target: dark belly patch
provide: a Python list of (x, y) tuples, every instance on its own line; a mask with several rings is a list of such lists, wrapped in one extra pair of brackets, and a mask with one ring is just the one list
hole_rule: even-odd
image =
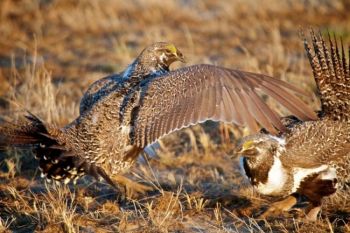
[(321, 178), (320, 174), (313, 174), (309, 176), (302, 180), (299, 187), (297, 190), (297, 192), (305, 196), (309, 199), (309, 201), (315, 204), (321, 203), (320, 202), (323, 197), (331, 195), (335, 193), (337, 189), (336, 187), (337, 183), (337, 179), (321, 179)]

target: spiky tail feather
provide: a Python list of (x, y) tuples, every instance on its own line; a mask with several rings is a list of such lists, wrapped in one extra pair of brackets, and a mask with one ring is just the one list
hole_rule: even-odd
[(111, 185), (116, 188), (117, 187), (104, 171), (103, 169), (86, 161), (79, 156), (73, 154), (65, 144), (64, 141), (65, 136), (63, 131), (56, 127), (47, 125), (44, 122), (34, 115), (29, 113), (26, 117), (26, 121), (16, 124), (7, 121), (4, 125), (0, 126), (0, 150), (3, 150), (8, 147), (23, 148), (23, 149), (32, 148), (36, 159), (39, 161), (39, 168), (42, 172), (42, 176), (50, 180), (62, 181), (66, 184), (72, 180), (75, 181), (86, 173), (93, 176), (98, 179), (100, 176), (104, 179)]
[(74, 156), (68, 156), (68, 152), (62, 143), (59, 143), (58, 138), (62, 132), (57, 128), (51, 126), (49, 127), (44, 122), (34, 115), (29, 113), (26, 117), (26, 121), (15, 124), (16, 123), (7, 122), (0, 127), (0, 149), (4, 149), (8, 147), (12, 147), (24, 149), (30, 148), (32, 149), (36, 159), (39, 160), (39, 167), (42, 172), (42, 176), (52, 179), (58, 180), (70, 177), (71, 167), (73, 170)]
[(311, 36), (313, 51), (304, 35), (302, 33), (305, 48), (314, 76), (320, 95), (322, 111), (325, 115), (330, 117), (335, 120), (342, 120), (349, 121), (350, 119), (350, 48), (348, 49), (349, 57), (348, 62), (346, 59), (345, 50), (341, 39), (341, 50), (339, 49), (337, 40), (335, 36), (332, 41), (330, 34), (328, 33), (329, 46), (327, 46), (320, 32), (316, 34), (311, 29)]
[(10, 122), (6, 122), (0, 126), (0, 149), (3, 149), (9, 146), (12, 146), (22, 148), (30, 147), (30, 146), (42, 143), (49, 144), (53, 144), (55, 141), (50, 137), (44, 136), (49, 134), (47, 128), (40, 119), (32, 114), (28, 114), (26, 117), (27, 121), (18, 123), (17, 124)]

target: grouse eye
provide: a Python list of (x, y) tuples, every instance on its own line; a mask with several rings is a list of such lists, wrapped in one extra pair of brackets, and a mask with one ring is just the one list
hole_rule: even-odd
[(165, 51), (168, 55), (169, 53), (170, 55), (171, 51), (170, 49), (166, 49)]

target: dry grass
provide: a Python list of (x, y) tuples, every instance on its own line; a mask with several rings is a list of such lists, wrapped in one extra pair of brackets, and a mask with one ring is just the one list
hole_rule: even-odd
[[(92, 82), (108, 74), (122, 69), (147, 45), (156, 41), (172, 41), (186, 54), (190, 63), (209, 63), (270, 74), (278, 78), (292, 82), (310, 92), (314, 91), (314, 85), (298, 34), (299, 27), (320, 27), (322, 31), (327, 28), (350, 43), (350, 4), (345, 0), (304, 1), (266, 0), (261, 3), (251, 0), (222, 1), (206, 0), (176, 1), (145, 0), (123, 1), (102, 0), (98, 1), (79, 0), (73, 1), (43, 0), (1, 0), (0, 8), (0, 117), (18, 118), (27, 109), (49, 122), (63, 126), (78, 115), (78, 105), (81, 95)], [(8, 152), (0, 154), (0, 231), (28, 232), (32, 231), (55, 232), (271, 232), (350, 232), (349, 219), (350, 205), (347, 193), (341, 193), (326, 204), (319, 222), (311, 224), (303, 221), (303, 213), (294, 211), (266, 222), (253, 218), (270, 204), (271, 199), (257, 195), (239, 174), (237, 161), (230, 159), (228, 155), (236, 139), (247, 133), (245, 129), (233, 126), (208, 123), (169, 135), (160, 142), (160, 147), (155, 158), (141, 159), (127, 176), (137, 181), (151, 186), (155, 190), (132, 197), (128, 203), (120, 205), (116, 202), (116, 193), (107, 185), (86, 178), (79, 181), (76, 187), (47, 184), (39, 177), (35, 161), (29, 152)], [(268, 103), (282, 113), (286, 112), (267, 98)], [(308, 103), (316, 109), (319, 103), (315, 97)]]

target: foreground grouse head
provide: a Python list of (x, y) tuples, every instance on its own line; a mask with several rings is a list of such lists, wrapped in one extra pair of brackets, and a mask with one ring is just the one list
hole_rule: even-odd
[(284, 167), (279, 157), (284, 150), (284, 140), (271, 135), (263, 134), (257, 134), (257, 135), (246, 137), (239, 145), (236, 150), (236, 155), (241, 155), (240, 160), (240, 164), (242, 173), (249, 178), (251, 184), (257, 189), (259, 193), (266, 195), (279, 195), (284, 189), (288, 176)]
[[(274, 136), (266, 134), (258, 134), (253, 136), (249, 136), (245, 138), (240, 142), (235, 151), (235, 154), (243, 157), (246, 162), (246, 166), (249, 166), (250, 169), (258, 168), (262, 166), (266, 166), (268, 167), (272, 166), (273, 162), (273, 157), (278, 154), (282, 148), (283, 150), (284, 144), (283, 139), (278, 138)], [(247, 171), (247, 167), (243, 168)]]
[(284, 144), (283, 140), (274, 136), (266, 134), (257, 134), (257, 135), (246, 137), (240, 142), (235, 151), (236, 152), (235, 154), (243, 156), (249, 158), (256, 158), (265, 154), (270, 154), (274, 155), (279, 148)]

